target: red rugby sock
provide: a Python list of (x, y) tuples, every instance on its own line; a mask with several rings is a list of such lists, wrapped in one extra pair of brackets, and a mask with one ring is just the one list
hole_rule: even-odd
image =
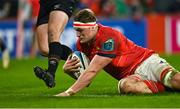
[(144, 80), (143, 82), (147, 85), (150, 90), (154, 93), (164, 92), (165, 90), (165, 88), (163, 84), (159, 82), (157, 82), (150, 80)]

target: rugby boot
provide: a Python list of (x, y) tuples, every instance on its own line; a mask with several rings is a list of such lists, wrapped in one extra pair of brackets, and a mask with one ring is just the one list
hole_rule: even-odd
[(36, 77), (38, 77), (38, 78), (43, 80), (45, 83), (47, 87), (51, 88), (55, 87), (55, 79), (53, 75), (49, 72), (37, 66), (36, 67), (35, 65), (34, 70)]

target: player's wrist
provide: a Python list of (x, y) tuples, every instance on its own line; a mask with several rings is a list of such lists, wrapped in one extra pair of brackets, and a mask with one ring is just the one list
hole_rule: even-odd
[(75, 91), (71, 88), (70, 88), (64, 92), (69, 96), (71, 96), (75, 94)]

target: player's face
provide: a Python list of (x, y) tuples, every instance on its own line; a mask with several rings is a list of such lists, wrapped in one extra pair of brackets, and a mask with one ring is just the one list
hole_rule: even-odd
[(91, 27), (87, 28), (75, 28), (77, 36), (78, 38), (79, 36), (80, 43), (86, 43), (90, 41), (95, 37), (96, 33), (93, 28), (94, 27)]

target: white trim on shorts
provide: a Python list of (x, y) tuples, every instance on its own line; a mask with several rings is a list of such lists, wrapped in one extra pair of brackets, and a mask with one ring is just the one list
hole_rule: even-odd
[(136, 67), (138, 68), (136, 69), (134, 74), (136, 74), (140, 75), (143, 80), (152, 80), (158, 82), (156, 81), (161, 81), (161, 74), (164, 70), (169, 69), (169, 68), (174, 69), (167, 61), (166, 63), (166, 60), (160, 57), (159, 56), (158, 54), (154, 54), (152, 55), (143, 62), (142, 62), (140, 66)]

